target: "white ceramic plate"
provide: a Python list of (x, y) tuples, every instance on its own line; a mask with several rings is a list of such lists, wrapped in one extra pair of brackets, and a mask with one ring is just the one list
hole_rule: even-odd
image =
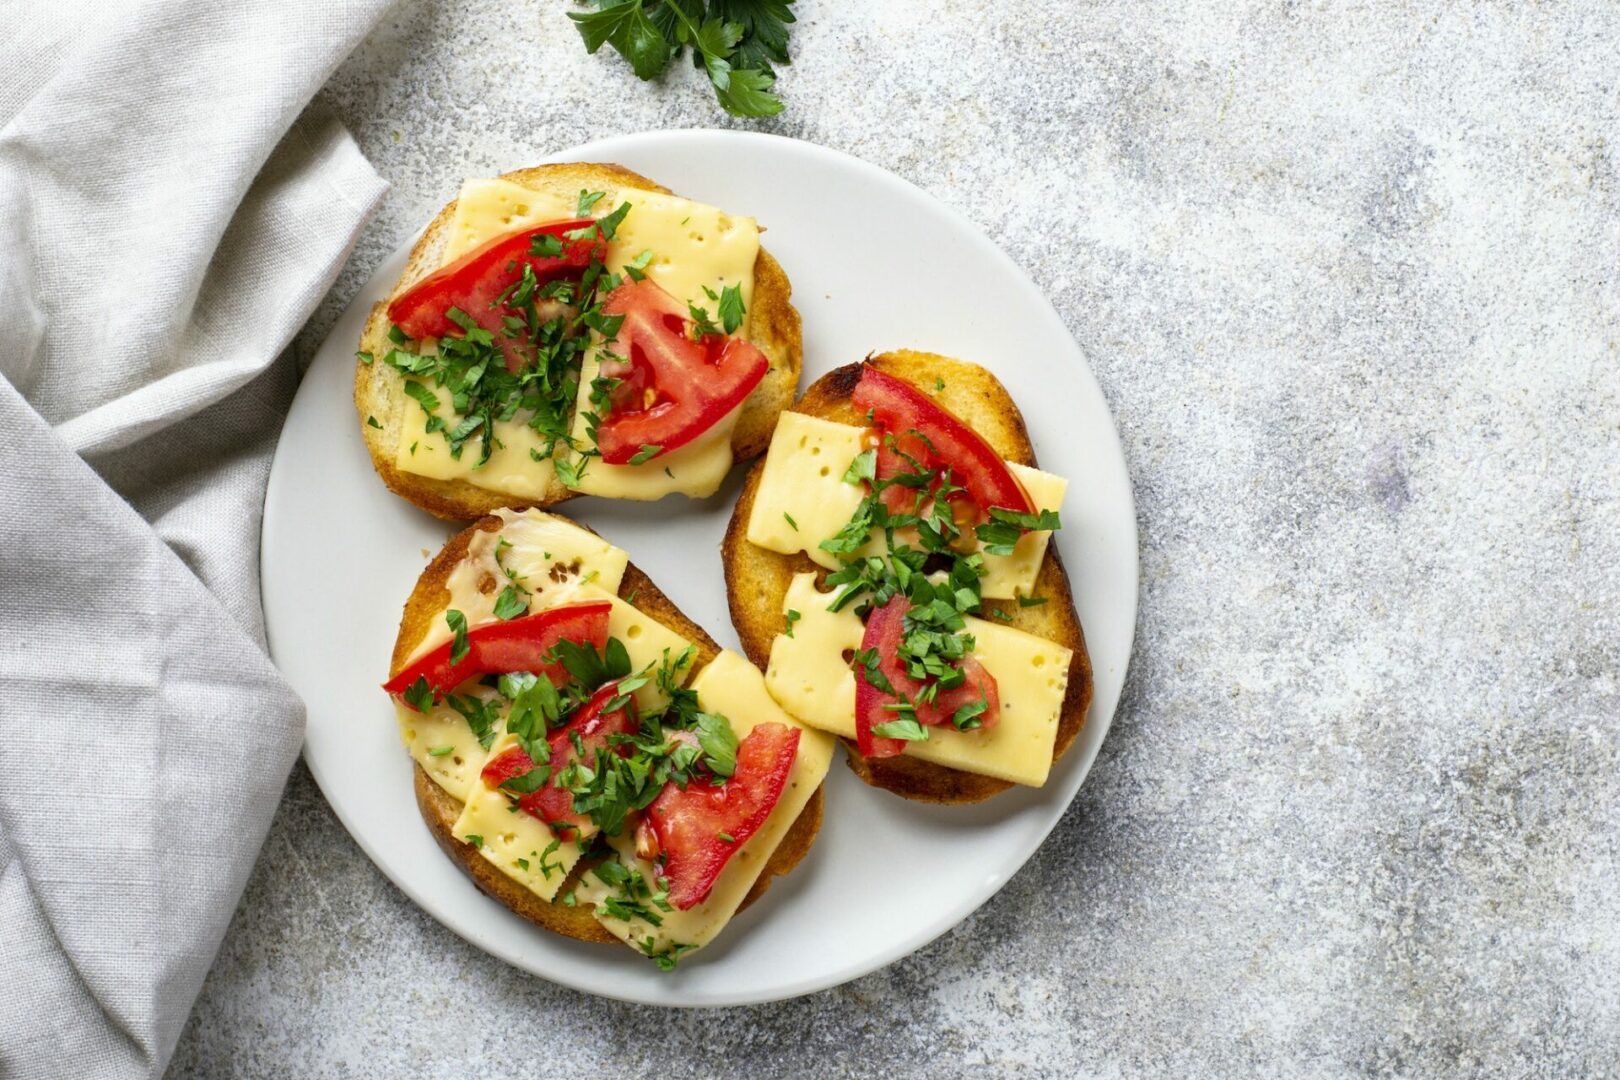
[[(910, 184), (852, 157), (802, 142), (751, 133), (691, 131), (634, 135), (596, 142), (551, 159), (620, 162), (690, 197), (756, 217), (768, 230), (767, 245), (789, 273), (804, 327), (805, 383), (870, 352), (905, 346), (972, 359), (996, 372), (1024, 412), (1041, 465), (1071, 479), (1059, 539), (1095, 669), (1095, 701), (1080, 737), (1041, 790), (1015, 789), (977, 807), (937, 807), (912, 803), (864, 786), (837, 760), (827, 782), (825, 823), (809, 856), (708, 947), (665, 974), (627, 948), (580, 943), (538, 930), (484, 896), (438, 849), (415, 808), (409, 758), (400, 743), (392, 708), (381, 691), (402, 605), (428, 558), (455, 529), (389, 494), (371, 469), (351, 400), (353, 353), (368, 309), (389, 291), (405, 263), (408, 245), (379, 267), (320, 350), (294, 401), (274, 461), (265, 509), (261, 558), (266, 619), (272, 656), (308, 705), (306, 760), (332, 807), (366, 853), (402, 890), (448, 928), (499, 958), (558, 983), (610, 997), (662, 1005), (709, 1006), (754, 1003), (805, 994), (855, 978), (909, 954), (957, 924), (1004, 885), (1049, 834), (1085, 778), (1111, 721), (1131, 651), (1137, 599), (1137, 532), (1128, 475), (1109, 411), (1081, 353), (1050, 304), (1016, 265), (970, 223)], [(715, 497), (698, 503), (674, 495), (654, 505), (579, 499), (564, 509), (623, 547), (675, 602), (724, 645), (735, 648), (718, 551), (743, 469)]]

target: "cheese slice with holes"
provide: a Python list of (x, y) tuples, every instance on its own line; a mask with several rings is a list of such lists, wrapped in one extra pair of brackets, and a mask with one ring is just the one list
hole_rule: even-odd
[[(605, 266), (616, 273), (650, 253), (643, 272), (678, 300), (697, 304), (717, 316), (717, 304), (705, 292), (739, 286), (746, 310), (751, 308), (759, 235), (756, 220), (672, 195), (629, 189), (608, 188), (583, 217), (602, 218), (627, 201), (632, 206), (607, 245)], [(459, 459), (452, 457), (443, 433), (425, 431), (430, 416), (413, 400), (405, 404), (405, 425), (395, 463), (400, 470), (440, 479), (460, 479), (488, 489), (529, 498), (541, 498), (556, 472), (550, 460), (535, 462), (529, 452), (543, 449), (544, 440), (526, 424), (527, 415), (495, 423), (496, 437), (504, 445), (479, 466), (479, 448), (471, 443)], [(693, 443), (639, 465), (607, 466), (598, 459), (586, 459), (578, 491), (615, 498), (649, 500), (675, 492), (701, 497), (714, 493), (732, 465), (731, 440), (741, 405)], [(535, 187), (496, 178), (465, 180), (451, 216), (444, 259), (449, 262), (493, 238), (514, 230), (578, 217), (579, 187), (551, 182)], [(593, 349), (583, 362), (571, 435), (582, 446), (589, 446), (584, 412), (593, 410), (589, 398), (599, 362)], [(445, 392), (436, 392), (441, 404), (436, 413), (452, 429), (458, 421)], [(747, 315), (738, 332), (747, 337)]]
[[(976, 637), (974, 656), (996, 679), (1000, 701), (1000, 721), (990, 730), (958, 731), (946, 724), (928, 728), (929, 739), (907, 743), (903, 753), (936, 764), (1030, 786), (1041, 786), (1048, 776), (1072, 658), (1072, 650), (1009, 626), (968, 617), (966, 631)], [(861, 646), (865, 627), (850, 607), (834, 613), (827, 608), (834, 594), (818, 591), (813, 573), (796, 574), (784, 600), (784, 611), (798, 611), (791, 637), (780, 633), (773, 641), (765, 682), (772, 698), (804, 723), (842, 737), (854, 739), (856, 678), (847, 657)]]
[[(703, 710), (726, 716), (740, 740), (758, 723), (775, 722), (801, 729), (800, 739), (793, 766), (778, 803), (760, 830), (740, 847), (721, 872), (707, 898), (687, 911), (658, 912), (660, 923), (656, 926), (642, 919), (621, 920), (608, 916), (597, 907), (597, 920), (617, 937), (651, 955), (666, 953), (676, 946), (698, 947), (710, 942), (730, 921), (768, 861), (826, 776), (833, 753), (833, 738), (796, 721), (771, 698), (757, 669), (739, 654), (725, 650), (691, 682)], [(618, 860), (650, 884), (657, 878), (654, 865), (635, 857), (633, 836), (628, 833), (610, 840)], [(596, 904), (616, 890), (588, 870), (576, 892), (578, 902)]]
[[(491, 788), (476, 774), (464, 800), (463, 811), (451, 830), (457, 839), (475, 846), (481, 856), (506, 875), (547, 901), (553, 898), (582, 852), (580, 845), (572, 840), (563, 841), (540, 819), (524, 811), (514, 809), (516, 803), (498, 788)], [(491, 746), (491, 755), (497, 755), (518, 744), (515, 736), (504, 732)]]
[[(803, 551), (815, 562), (831, 570), (841, 565), (837, 556), (822, 549), (820, 543), (840, 533), (864, 497), (863, 485), (846, 483), (843, 477), (862, 447), (863, 429), (791, 411), (781, 414), (764, 466), (747, 527), (747, 540), (761, 547), (787, 555)], [(984, 553), (985, 571), (980, 591), (986, 599), (1008, 599), (1032, 594), (1051, 534), (1047, 530), (1024, 533), (1009, 556)], [(1039, 510), (1059, 510), (1068, 486), (1065, 478), (1011, 462), (1007, 464)], [(859, 554), (881, 554), (886, 550), (882, 536), (877, 533)]]

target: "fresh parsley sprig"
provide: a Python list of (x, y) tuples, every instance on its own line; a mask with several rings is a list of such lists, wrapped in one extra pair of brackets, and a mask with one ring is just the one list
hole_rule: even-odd
[(721, 106), (732, 115), (748, 117), (774, 116), (784, 107), (774, 92), (775, 74), (773, 64), (790, 64), (788, 41), (794, 0), (594, 0), (596, 11), (569, 13), (589, 52), (595, 54), (605, 43), (623, 56), (641, 80), (657, 78), (685, 48), (691, 47), (694, 66), (706, 72)]

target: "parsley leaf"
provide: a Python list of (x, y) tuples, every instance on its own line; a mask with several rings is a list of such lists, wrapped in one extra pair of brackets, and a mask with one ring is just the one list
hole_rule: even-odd
[(603, 44), (609, 45), (629, 61), (638, 78), (645, 80), (654, 78), (664, 70), (673, 54), (671, 44), (647, 16), (641, 0), (624, 0), (607, 5), (597, 12), (575, 12), (569, 14), (585, 42), (587, 53), (595, 54)]
[(735, 334), (742, 323), (745, 313), (739, 285), (732, 285), (723, 288), (718, 305), (718, 311), (722, 324), (727, 335)]
[(876, 449), (868, 449), (858, 454), (852, 462), (843, 477), (843, 482), (850, 484), (858, 484), (864, 482), (871, 482), (875, 479), (876, 459)]
[(1037, 514), (1021, 513), (997, 507), (990, 510), (990, 521), (976, 527), (975, 534), (988, 553), (1002, 556), (1011, 555), (1016, 544), (1025, 531), (1051, 531), (1061, 528), (1060, 515), (1054, 511), (1042, 510)]
[(625, 274), (634, 281), (639, 282), (645, 279), (646, 275), (645, 271), (653, 257), (652, 249), (645, 249), (634, 259), (626, 263), (623, 268)]
[(465, 719), (469, 727), (484, 749), (489, 749), (497, 733), (496, 729), (499, 722), (499, 714), (496, 700), (486, 700), (473, 696), (463, 697), (451, 694), (446, 697), (448, 704)]
[(597, 202), (604, 197), (606, 193), (601, 191), (591, 192), (582, 189), (579, 194), (576, 211), (576, 217), (582, 217), (587, 216)]
[(782, 111), (784, 103), (772, 93), (775, 76), (764, 72), (745, 69), (730, 71), (729, 85), (723, 89), (717, 85), (717, 97), (727, 112), (739, 116), (760, 117), (776, 115)]
[(793, 638), (794, 634), (794, 624), (802, 617), (799, 611), (790, 608), (786, 613), (786, 628), (784, 633), (786, 637)]
[(871, 729), (873, 735), (883, 738), (897, 739), (907, 741), (927, 741), (929, 732), (914, 718), (900, 718), (875, 725)]
[(550, 765), (539, 765), (522, 774), (511, 777), (501, 782), (501, 789), (519, 795), (532, 793), (540, 789), (550, 779), (551, 769)]
[(703, 754), (705, 763), (716, 776), (723, 778), (730, 777), (735, 771), (738, 740), (728, 721), (722, 716), (704, 713), (697, 717), (697, 731), (699, 744)]
[(519, 617), (528, 613), (529, 607), (527, 599), (520, 595), (519, 588), (514, 584), (508, 584), (498, 596), (494, 609), (494, 614), (503, 621), (508, 621)]
[(470, 650), (466, 618), (460, 610), (450, 609), (445, 612), (445, 620), (454, 635), (450, 657), (452, 666), (460, 663), (468, 654)]
[(650, 444), (643, 444), (637, 453), (630, 458), (628, 464), (633, 465), (640, 465), (650, 460), (663, 450), (663, 446)]
[(424, 713), (430, 709), (434, 701), (434, 693), (424, 674), (407, 688), (403, 695), (406, 702), (416, 711)]

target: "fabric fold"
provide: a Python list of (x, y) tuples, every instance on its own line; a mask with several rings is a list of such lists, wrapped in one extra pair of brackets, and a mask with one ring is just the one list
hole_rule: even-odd
[(9, 14), (0, 63), (0, 436), (6, 449), (0, 474), (0, 619), (8, 638), (0, 654), (0, 979), (0, 1076), (157, 1076), (164, 1068), (254, 863), (301, 739), (304, 708), (265, 656), (257, 561), (260, 514), (274, 443), (297, 377), (288, 344), (334, 280), (385, 187), (341, 125), (307, 102), (388, 5), (388, 0), (292, 0), (274, 5), (68, 0)]

